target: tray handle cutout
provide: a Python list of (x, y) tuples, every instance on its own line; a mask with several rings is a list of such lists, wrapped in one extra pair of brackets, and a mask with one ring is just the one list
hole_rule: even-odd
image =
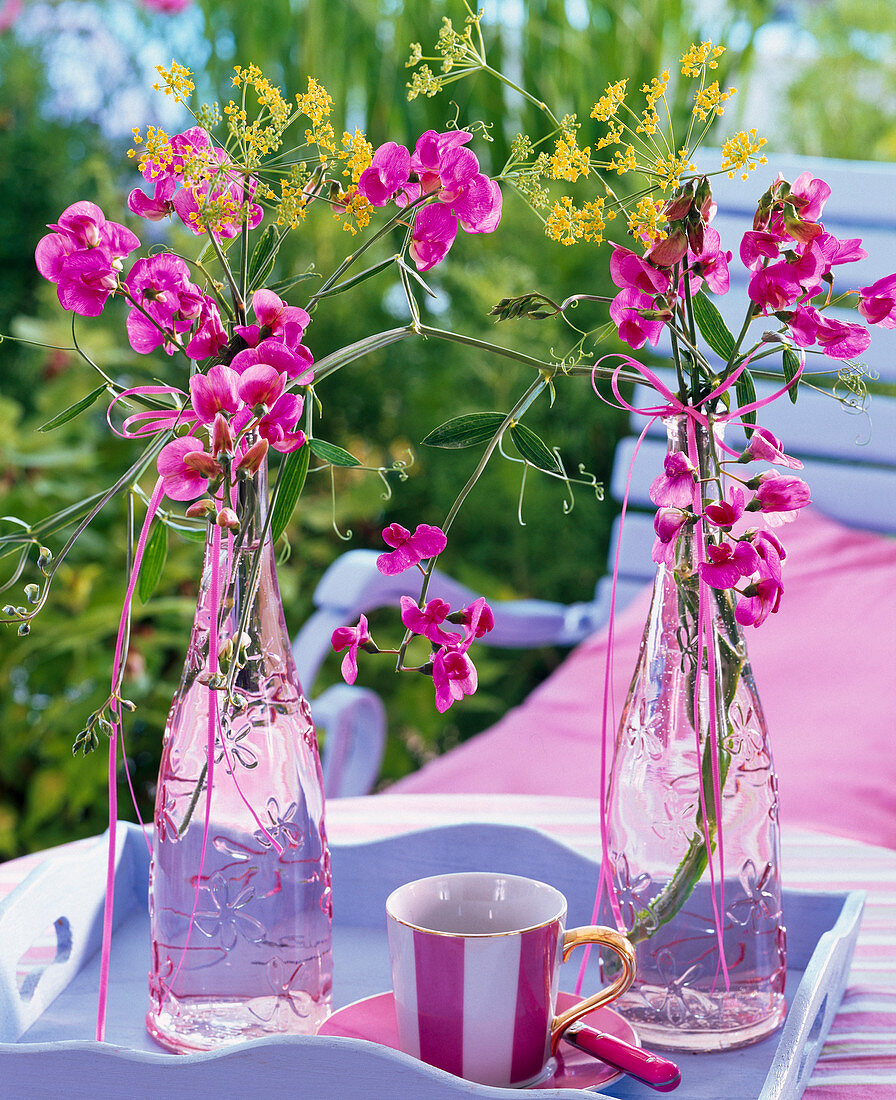
[(61, 916), (45, 929), (22, 954), (16, 963), (16, 980), (20, 998), (24, 1001), (30, 1001), (45, 971), (51, 966), (65, 962), (70, 958), (72, 947), (72, 930), (68, 918)]

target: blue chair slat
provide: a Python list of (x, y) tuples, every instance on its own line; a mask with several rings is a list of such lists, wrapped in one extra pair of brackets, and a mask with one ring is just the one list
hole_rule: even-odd
[[(896, 534), (896, 398), (873, 397), (868, 416), (847, 414), (836, 402), (803, 387), (796, 410), (784, 399), (760, 411), (759, 422), (785, 441), (788, 452), (803, 459), (815, 506), (830, 516), (853, 527)], [(845, 267), (840, 282), (857, 277), (867, 286), (896, 268), (896, 175), (892, 165), (774, 155), (745, 181), (713, 176), (713, 192), (719, 208), (714, 225), (732, 250), (751, 224), (760, 192), (780, 173), (791, 182), (805, 170), (827, 181), (833, 189), (822, 215), (826, 230), (841, 238), (861, 237), (868, 256), (855, 276)], [(314, 595), (317, 610), (295, 640), (294, 651), (301, 681), (309, 689), (323, 660), (330, 651), (330, 635), (337, 626), (356, 623), (359, 614), (383, 606), (396, 606), (408, 587), (403, 577), (385, 578), (375, 568), (375, 551), (353, 550), (342, 556), (327, 570)], [(323, 764), (328, 795), (353, 794), (376, 781), (385, 737), (384, 713), (366, 689), (338, 686), (311, 702), (315, 718), (326, 730)], [(601, 627), (609, 615), (611, 575), (599, 581), (592, 600), (567, 606), (535, 600), (492, 603), (497, 622), (488, 642), (501, 646), (573, 645)], [(623, 530), (615, 608), (623, 608), (654, 575), (652, 508), (646, 491), (662, 465), (665, 446), (663, 425), (656, 423), (645, 441), (635, 469), (629, 512)], [(886, 382), (896, 383), (896, 330), (876, 330), (862, 364)], [(741, 326), (749, 274), (736, 255), (730, 267), (732, 294), (713, 299), (734, 332)], [(457, 607), (469, 603), (477, 595), (438, 571), (429, 590)], [(611, 483), (612, 494), (621, 501), (634, 443), (630, 437), (617, 447)], [(708, 150), (700, 157), (709, 172), (719, 164), (718, 152)], [(608, 566), (611, 574), (619, 533), (618, 518), (614, 526)], [(635, 405), (656, 405), (656, 396), (636, 390)], [(809, 359), (810, 369), (832, 368), (836, 364), (819, 356)], [(842, 320), (861, 320), (855, 311), (839, 309), (831, 314)], [(668, 356), (672, 348), (665, 334), (653, 355)], [(730, 428), (728, 439), (738, 448), (743, 437), (740, 429)], [(643, 429), (643, 417), (634, 416), (631, 428), (636, 435)], [(759, 397), (773, 391), (771, 383), (757, 382)], [(764, 367), (780, 370), (780, 357), (770, 357)]]

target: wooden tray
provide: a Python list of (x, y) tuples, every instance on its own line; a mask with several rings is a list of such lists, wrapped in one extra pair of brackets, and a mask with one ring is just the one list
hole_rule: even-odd
[[(575, 1100), (584, 1094), (572, 1089), (510, 1090), (470, 1084), (399, 1053), (356, 1039), (312, 1037), (273, 1038), (234, 1045), (221, 1052), (181, 1056), (164, 1053), (144, 1033), (149, 949), (147, 908), (148, 852), (139, 828), (122, 823), (118, 845), (113, 949), (106, 1044), (93, 1041), (106, 859), (105, 838), (74, 852), (63, 852), (39, 865), (0, 905), (0, 1094), (22, 1100), (161, 1098), (171, 1100), (283, 1093), (311, 1100), (453, 1100), (457, 1098)], [(569, 898), (569, 924), (589, 924), (597, 865), (535, 830), (509, 826), (469, 824), (409, 833), (370, 843), (333, 846), (335, 1008), (391, 987), (384, 915), (384, 900), (395, 885), (441, 871), (494, 870), (526, 875), (552, 883)], [(720, 1054), (678, 1054), (684, 1100), (796, 1100), (803, 1092), (845, 988), (864, 901), (863, 892), (828, 894), (784, 891), (784, 912), (788, 933), (787, 1021), (779, 1033), (746, 1049)], [(55, 927), (56, 945), (43, 966), (22, 977), (20, 961), (39, 935)], [(591, 1096), (637, 1099), (657, 1094), (628, 1077)], [(576, 962), (570, 962), (566, 985), (575, 981)]]

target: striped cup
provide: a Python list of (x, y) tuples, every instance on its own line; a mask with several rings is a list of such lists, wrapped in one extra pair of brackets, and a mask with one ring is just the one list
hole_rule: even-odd
[[(566, 898), (550, 885), (518, 876), (476, 872), (439, 875), (411, 882), (392, 892), (386, 903), (395, 1006), (400, 1044), (405, 1052), (470, 1081), (500, 1087), (525, 1087), (550, 1073), (549, 1061), (565, 1028), (585, 1014), (623, 994), (635, 978), (635, 952), (627, 939), (611, 928), (585, 927), (565, 931)], [(587, 942), (608, 947), (620, 957), (622, 970), (610, 985), (555, 1017), (560, 962), (566, 960), (574, 947)]]

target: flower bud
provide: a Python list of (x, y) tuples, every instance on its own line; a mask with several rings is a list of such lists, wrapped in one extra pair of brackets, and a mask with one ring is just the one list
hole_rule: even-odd
[(217, 514), (216, 522), (219, 527), (234, 531), (238, 531), (240, 526), (239, 520), (234, 510), (228, 507), (223, 507)]
[(269, 449), (269, 443), (267, 439), (261, 438), (250, 447), (241, 458), (235, 468), (238, 476), (243, 472), (247, 475), (254, 475), (260, 467)]
[(41, 546), (39, 551), (38, 566), (43, 573), (47, 574), (53, 559), (52, 553), (48, 547)]
[(207, 519), (211, 519), (216, 511), (216, 504), (210, 498), (202, 498), (189, 505), (186, 510), (185, 515), (190, 518)]
[(221, 476), (223, 471), (219, 463), (210, 455), (203, 451), (198, 450), (186, 453), (182, 459), (183, 465), (199, 474), (203, 477), (210, 478)]
[(18, 636), (27, 636), (30, 632), (30, 623), (26, 622), (23, 622), (18, 625), (17, 632)]
[(212, 433), (212, 454), (216, 457), (222, 453), (232, 454), (234, 447), (234, 436), (229, 421), (220, 411), (214, 418)]
[(34, 583), (32, 583), (25, 586), (24, 593), (29, 603), (34, 604), (38, 602), (40, 594), (40, 589), (38, 585)]

